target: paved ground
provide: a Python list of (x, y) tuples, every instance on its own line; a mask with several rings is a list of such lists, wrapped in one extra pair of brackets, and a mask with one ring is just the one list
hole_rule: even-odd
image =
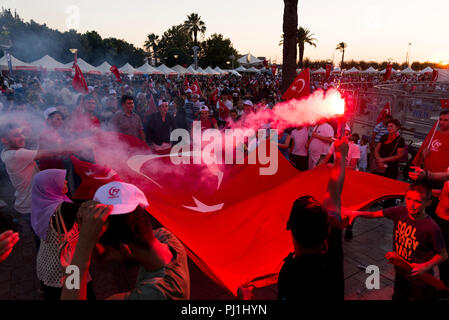
[[(344, 242), (345, 298), (349, 300), (386, 300), (391, 299), (394, 274), (392, 266), (387, 264), (384, 257), (386, 252), (391, 250), (392, 236), (392, 223), (384, 218), (376, 220), (358, 220), (354, 227), (354, 240)], [(36, 277), (36, 270), (35, 266), (37, 250), (33, 238), (31, 229), (26, 225), (21, 224), (20, 239), (9, 258), (0, 265), (0, 300), (40, 300), (44, 298), (39, 291), (39, 282)], [(130, 270), (118, 265), (93, 266), (91, 272), (95, 292), (98, 299), (102, 299), (114, 293), (121, 292), (131, 288), (134, 282), (137, 272), (136, 268)], [(189, 260), (191, 279), (191, 299), (233, 299), (231, 295), (208, 278)], [(9, 207), (0, 208), (0, 232), (4, 231), (8, 222), (4, 218), (11, 214), (12, 203), (14, 198), (10, 182), (2, 175), (0, 179), (0, 198), (7, 202)], [(375, 265), (379, 267), (381, 274), (380, 290), (367, 290), (364, 282), (368, 276), (359, 266)], [(255, 290), (255, 296), (259, 299), (276, 299), (276, 285)]]

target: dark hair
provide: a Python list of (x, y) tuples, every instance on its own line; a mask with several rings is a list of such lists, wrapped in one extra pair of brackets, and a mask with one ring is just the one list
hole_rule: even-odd
[(316, 199), (311, 196), (300, 196), (293, 204), (288, 222), (287, 223), (287, 230), (291, 230), (294, 238), (302, 247), (311, 249), (316, 248), (323, 244), (327, 237), (329, 232), (328, 215), (327, 211)]
[(17, 123), (10, 122), (9, 122), (2, 124), (0, 127), (0, 137), (3, 138), (7, 138), (9, 134), (10, 131), (15, 129), (20, 127), (19, 126)]
[(234, 109), (232, 109), (228, 112), (232, 113), (230, 112), (238, 114), (238, 111), (237, 110), (233, 108)]
[(353, 135), (352, 133), (350, 140), (356, 143), (360, 140), (360, 138), (359, 134), (355, 133)]
[(395, 125), (396, 127), (400, 128), (401, 126), (401, 124), (399, 120), (395, 119), (390, 119), (392, 120), (387, 121), (387, 125), (391, 123)]
[(154, 239), (154, 235), (152, 229), (152, 225), (149, 214), (142, 207), (138, 206), (133, 212), (127, 214), (111, 215), (108, 218), (108, 227), (106, 231), (100, 239), (99, 242), (104, 245), (108, 245), (119, 249), (121, 243), (133, 244), (145, 249), (149, 249)]
[(95, 100), (96, 101), (95, 97), (91, 94), (88, 94), (82, 97), (83, 104), (85, 101), (91, 100)]
[(439, 115), (441, 116), (442, 115), (448, 115), (449, 113), (449, 109), (445, 109), (441, 111)]
[(126, 95), (126, 94), (122, 96), (120, 101), (121, 105), (124, 105), (125, 104), (127, 100), (133, 100), (134, 102), (134, 98), (132, 96), (128, 95)]
[(431, 199), (432, 195), (432, 190), (426, 185), (422, 183), (413, 183), (408, 187), (407, 191), (415, 191), (419, 193), (424, 196), (424, 200), (427, 201), (428, 201)]

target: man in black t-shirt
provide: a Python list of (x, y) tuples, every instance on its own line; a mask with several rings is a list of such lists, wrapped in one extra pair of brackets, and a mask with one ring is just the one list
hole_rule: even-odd
[(344, 292), (343, 253), (342, 247), (341, 220), (340, 212), (341, 202), (340, 198), (343, 186), (345, 171), (345, 161), (348, 151), (348, 145), (345, 139), (335, 141), (335, 149), (336, 157), (335, 162), (328, 185), (325, 198), (321, 204), (311, 196), (302, 196), (294, 202), (286, 229), (291, 231), (295, 251), (288, 256), (279, 274), (278, 283), (278, 299), (283, 300), (295, 301), (304, 300), (344, 300)]
[[(418, 282), (416, 276), (421, 275), (426, 272), (432, 274), (433, 267), (439, 264), (447, 259), (447, 252), (442, 232), (440, 228), (431, 217), (425, 213), (425, 209), (431, 202), (431, 190), (421, 184), (411, 184), (405, 196), (406, 206), (398, 206), (374, 212), (366, 211), (348, 211), (344, 214), (348, 216), (351, 223), (356, 217), (373, 218), (386, 217), (394, 221), (393, 240), (393, 251), (404, 260), (408, 262), (413, 269), (406, 273), (404, 269), (396, 267), (395, 283), (393, 300), (413, 300), (434, 299), (436, 291), (431, 286)], [(387, 257), (392, 257), (388, 252)]]

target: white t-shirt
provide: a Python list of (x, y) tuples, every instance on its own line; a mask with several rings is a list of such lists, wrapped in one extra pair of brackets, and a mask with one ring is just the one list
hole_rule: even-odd
[(35, 174), (39, 172), (39, 170), (35, 160), (37, 154), (37, 150), (30, 150), (22, 148), (17, 150), (3, 150), (1, 154), (1, 160), (5, 163), (6, 169), (12, 184), (16, 190), (15, 193), (15, 208), (19, 213), (26, 214), (31, 213), (31, 194), (32, 182)]
[(307, 144), (308, 138), (308, 129), (307, 127), (303, 127), (300, 129), (294, 129), (291, 134), (291, 139), (295, 140), (294, 141), (292, 152), (292, 154), (294, 154), (300, 156), (307, 156), (307, 150), (305, 147), (306, 142)]
[[(358, 145), (353, 143), (354, 142), (350, 142), (348, 145), (349, 149), (348, 150), (348, 154), (345, 160), (346, 167), (347, 166), (349, 166), (352, 159), (360, 159), (360, 149)], [(332, 143), (329, 149), (329, 153), (333, 153), (335, 160), (335, 156), (334, 143)]]
[[(328, 153), (329, 147), (329, 143), (321, 140), (317, 138), (313, 138), (309, 146), (309, 150), (310, 154), (322, 155), (326, 155)], [(314, 132), (321, 136), (326, 137), (334, 137), (334, 131), (332, 127), (332, 126), (327, 123), (323, 124), (315, 127), (312, 132)]]

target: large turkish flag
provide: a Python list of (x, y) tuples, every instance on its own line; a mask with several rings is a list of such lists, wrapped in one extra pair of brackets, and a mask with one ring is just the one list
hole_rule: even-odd
[(284, 101), (292, 99), (299, 99), (303, 97), (308, 96), (310, 93), (310, 69), (306, 68), (299, 74), (290, 86), (285, 92), (282, 97)]

